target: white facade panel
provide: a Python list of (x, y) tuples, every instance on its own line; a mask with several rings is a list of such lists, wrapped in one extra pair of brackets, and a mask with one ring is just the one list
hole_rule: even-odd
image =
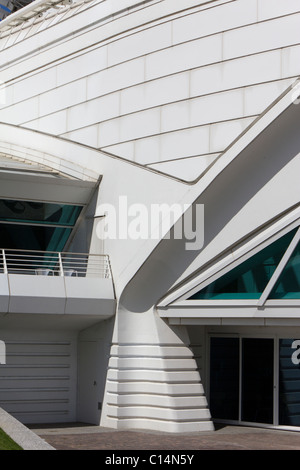
[(73, 132), (70, 132), (62, 135), (64, 138), (86, 145), (96, 148), (98, 147), (98, 125), (94, 125), (82, 129), (78, 129)]
[(242, 89), (214, 94), (207, 96), (189, 100), (162, 107), (161, 112), (161, 117), (162, 123), (161, 128), (164, 133), (173, 130), (203, 125), (220, 121), (224, 121), (236, 118), (240, 118), (244, 116), (244, 98)]
[(27, 78), (24, 78), (16, 83), (13, 88), (13, 95), (14, 103), (21, 101), (36, 95), (41, 94), (51, 89), (55, 88), (57, 84), (56, 77), (56, 68), (52, 68), (33, 75)]
[(216, 124), (211, 126), (210, 135), (210, 141), (209, 152), (218, 152), (222, 151), (236, 139), (249, 125), (253, 122), (254, 118), (244, 118), (246, 119), (234, 120), (230, 121)]
[(58, 135), (62, 134), (67, 132), (67, 111), (63, 110), (38, 119), (33, 121), (31, 121), (25, 124), (25, 127), (47, 133)]
[(260, 23), (251, 25), (247, 27), (225, 32), (223, 38), (223, 61), (231, 58), (253, 54), (269, 50), (290, 46), (300, 42), (300, 30), (299, 26), (300, 22), (300, 14), (289, 15), (289, 16)]
[(264, 20), (275, 17), (278, 17), (290, 14), (295, 12), (299, 12), (299, 4), (298, 0), (287, 0), (283, 2), (276, 0), (271, 2), (268, 0), (258, 0), (257, 4), (258, 10), (258, 21)]
[(189, 98), (189, 73), (181, 73), (156, 80), (122, 90), (121, 97), (121, 102), (120, 113), (123, 114), (164, 104), (170, 102), (181, 100)]
[(223, 81), (224, 85), (231, 88), (233, 87), (244, 86), (249, 84), (258, 83), (281, 78), (281, 55), (279, 50), (275, 51), (267, 52), (261, 54), (253, 55), (232, 61), (233, 62), (224, 62), (223, 69), (224, 76)]
[(140, 58), (112, 67), (111, 67), (87, 77), (87, 99), (91, 99), (115, 91), (123, 89), (144, 81), (144, 58)]
[(193, 156), (202, 153), (204, 154), (209, 153), (209, 126), (203, 126), (179, 131), (173, 133), (169, 133), (161, 135), (161, 154), (160, 159), (162, 160), (179, 158), (185, 156)]
[(190, 115), (191, 106), (189, 101), (185, 100), (165, 106), (161, 108), (161, 132), (167, 132), (173, 129), (188, 128), (190, 125), (191, 120)]
[(71, 82), (75, 80), (99, 71), (107, 66), (107, 52), (106, 47), (101, 47), (89, 52), (82, 54), (77, 57), (67, 60), (63, 63), (57, 66), (57, 86), (63, 85), (63, 84)]
[(39, 97), (33, 97), (20, 102), (14, 105), (5, 108), (1, 110), (1, 119), (6, 122), (19, 125), (30, 120), (38, 119), (37, 118), (39, 115)]
[(210, 93), (214, 91), (219, 91), (237, 87), (241, 87), (278, 79), (282, 78), (281, 71), (281, 54), (279, 50), (249, 56), (227, 61), (205, 68), (191, 71), (191, 95), (193, 96), (205, 93)]
[(289, 80), (285, 80), (268, 83), (245, 88), (244, 91), (244, 112), (246, 116), (258, 114), (262, 112), (274, 101), (296, 80), (291, 79)]
[(166, 48), (171, 46), (171, 42), (172, 32), (171, 23), (167, 23), (147, 29), (135, 34), (127, 36), (126, 38), (120, 39), (108, 45), (107, 58), (108, 56), (108, 66), (123, 62), (149, 53), (161, 49)]
[[(135, 143), (135, 149), (134, 160), (139, 163), (149, 165), (160, 162), (174, 160), (181, 159), (188, 156), (191, 157), (213, 153), (217, 153), (223, 151), (233, 139), (237, 138), (253, 121), (254, 117), (249, 118), (245, 118), (191, 128), (184, 129), (172, 132), (169, 132), (152, 137), (138, 140)], [(172, 175), (180, 178), (182, 176), (181, 165), (185, 166), (185, 160), (181, 160), (182, 164), (176, 163), (173, 168), (177, 168), (176, 174), (172, 170)], [(203, 171), (202, 163), (198, 167)], [(194, 177), (196, 177), (196, 171), (194, 170)]]
[(13, 87), (9, 86), (6, 85), (4, 81), (0, 81), (0, 109), (4, 108), (7, 106), (11, 105), (13, 102)]
[(87, 99), (86, 94), (86, 79), (82, 79), (74, 82), (69, 83), (64, 86), (58, 87), (48, 92), (39, 95), (39, 115), (40, 117), (69, 107), (76, 106), (77, 103), (83, 102)]
[(243, 90), (235, 90), (217, 94), (216, 94), (191, 100), (190, 105), (190, 126), (201, 125), (221, 121), (225, 121), (231, 119), (243, 117)]
[(208, 35), (214, 34), (238, 27), (256, 22), (257, 20), (257, 4), (256, 0), (247, 0), (247, 2), (227, 2), (222, 5), (213, 6), (211, 8), (187, 15), (173, 21), (173, 44), (187, 41)]
[(98, 148), (102, 148), (119, 142), (120, 140), (119, 135), (120, 137), (120, 123), (118, 119), (116, 119), (112, 120), (106, 121), (98, 125), (98, 142), (97, 146)]
[(148, 164), (146, 163), (160, 160), (161, 150), (161, 140), (162, 136), (154, 136), (150, 138), (141, 139), (134, 142), (134, 160), (141, 164)]
[(71, 131), (75, 129), (92, 125), (96, 123), (110, 119), (114, 117), (119, 114), (119, 96), (117, 93), (113, 93), (100, 98), (85, 102), (76, 106), (71, 107), (67, 111), (67, 131)]
[(219, 154), (210, 154), (208, 155), (201, 155), (196, 157), (192, 157), (170, 161), (162, 162), (155, 164), (148, 165), (152, 168), (165, 173), (184, 180), (189, 181), (193, 181), (207, 169), (210, 164), (212, 164)]
[(158, 134), (160, 131), (160, 113), (159, 109), (155, 108), (141, 112), (128, 115), (120, 119), (120, 141), (124, 141), (142, 137), (153, 134)]
[[(299, 46), (291, 44), (298, 41), (297, 14), (258, 23), (256, 1), (248, 0), (223, 3), (181, 13), (177, 18), (169, 17), (164, 24), (141, 26), (140, 31), (130, 30), (120, 36), (114, 35), (112, 42), (93, 44), (90, 48), (73, 55), (66, 51), (66, 57), (60, 56), (59, 62), (55, 63), (55, 48), (48, 48), (49, 69), (41, 68), (37, 57), (30, 59), (41, 71), (9, 85), (6, 91), (6, 108), (3, 112), (3, 120), (60, 136), (99, 148), (115, 147), (117, 156), (145, 163), (173, 158), (169, 152), (164, 152), (164, 141), (170, 141), (169, 135), (160, 139), (158, 152), (156, 135), (175, 131), (186, 132), (186, 128), (257, 115), (276, 98), (276, 81), (299, 75)], [(206, 154), (208, 150), (201, 145), (197, 150), (182, 156)], [(231, 95), (211, 95), (236, 88), (244, 89), (235, 92)], [(266, 84), (266, 89), (247, 90), (246, 86)], [(159, 119), (157, 110), (145, 114), (145, 109), (161, 106)], [(290, 1), (284, 10), (293, 13), (295, 5)], [(223, 150), (217, 142), (213, 151), (218, 152)], [(25, 102), (24, 100), (36, 96), (38, 100)], [(37, 37), (31, 30), (30, 42)], [(259, 6), (261, 15), (264, 7), (263, 1)], [(47, 40), (51, 28), (46, 28)], [(102, 11), (104, 3), (96, 7)], [(196, 141), (188, 147), (197, 147)], [(174, 152), (174, 159), (178, 158), (178, 152)], [(14, 108), (9, 107), (11, 103), (16, 103)], [(149, 153), (153, 157), (147, 160)], [(137, 112), (142, 114), (129, 115)]]
[[(132, 142), (127, 142), (107, 147), (105, 151), (117, 156), (134, 161), (135, 157), (135, 146), (139, 141), (133, 142), (135, 141), (130, 141)], [(140, 141), (143, 143), (144, 139)]]
[(295, 46), (287, 48), (282, 50), (282, 73), (283, 77), (288, 76), (286, 77), (293, 76), (299, 76), (300, 74), (300, 47), (299, 45), (295, 45)]
[(222, 39), (221, 35), (217, 35), (178, 45), (149, 55), (145, 57), (145, 78), (148, 80), (175, 73), (216, 62), (222, 61)]

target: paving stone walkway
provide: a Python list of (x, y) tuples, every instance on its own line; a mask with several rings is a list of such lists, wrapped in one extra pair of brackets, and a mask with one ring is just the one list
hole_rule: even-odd
[(101, 428), (77, 423), (73, 425), (62, 425), (58, 427), (49, 426), (41, 428), (37, 427), (30, 427), (33, 431), (57, 450), (105, 450), (109, 451), (148, 450), (168, 450), (172, 451), (183, 450), (300, 450), (300, 432), (295, 432), (236, 426), (227, 426), (219, 427), (213, 432), (181, 434), (173, 434), (157, 432), (131, 430), (127, 431), (117, 431), (105, 428)]

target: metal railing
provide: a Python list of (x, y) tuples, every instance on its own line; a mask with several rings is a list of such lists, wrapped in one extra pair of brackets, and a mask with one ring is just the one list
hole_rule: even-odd
[(111, 278), (111, 272), (109, 258), (107, 255), (86, 254), (80, 253), (40, 251), (22, 250), (0, 249), (0, 273), (9, 274), (20, 274), (35, 275), (52, 276), (85, 277), (92, 277)]

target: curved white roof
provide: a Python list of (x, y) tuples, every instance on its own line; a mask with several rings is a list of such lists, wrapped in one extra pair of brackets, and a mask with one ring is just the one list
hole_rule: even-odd
[(58, 171), (55, 170), (40, 164), (16, 158), (0, 152), (0, 172), (7, 171), (21, 172), (32, 173), (47, 173), (47, 176), (53, 175), (54, 176), (61, 176)]

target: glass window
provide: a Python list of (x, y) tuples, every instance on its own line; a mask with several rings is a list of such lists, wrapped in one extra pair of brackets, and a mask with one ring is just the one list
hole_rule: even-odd
[(285, 299), (300, 298), (300, 244), (299, 242), (287, 264), (282, 272), (269, 297), (269, 298), (274, 299)]
[(0, 220), (5, 221), (20, 222), (27, 223), (27, 222), (42, 223), (64, 225), (74, 225), (81, 210), (80, 206), (47, 203), (30, 201), (5, 200), (1, 199), (0, 202)]
[(261, 295), (270, 279), (293, 237), (297, 229), (295, 229), (271, 244), (215, 281), (192, 296), (189, 299), (258, 299)]
[(0, 199), (0, 248), (9, 249), (48, 251), (62, 251), (69, 237), (79, 215), (82, 209), (81, 206), (58, 204), (30, 201), (6, 200)]
[[(238, 337), (219, 337), (211, 339), (210, 366), (210, 407), (213, 418), (218, 419), (238, 420), (238, 410), (240, 405), (241, 411), (241, 422), (252, 422), (272, 424), (275, 416), (274, 424), (289, 426), (300, 426), (300, 339), (279, 339), (278, 346), (275, 350), (276, 354), (274, 359), (274, 348), (275, 342), (273, 338), (241, 338), (241, 343)], [(239, 357), (241, 358), (240, 371), (241, 376), (239, 376)]]
[(300, 361), (299, 346), (295, 345), (293, 339), (280, 339), (279, 342), (279, 424), (283, 425), (300, 426)]
[(45, 251), (62, 251), (69, 236), (70, 236), (72, 228), (48, 227), (12, 224), (0, 224), (0, 247), (6, 249), (34, 250)]

